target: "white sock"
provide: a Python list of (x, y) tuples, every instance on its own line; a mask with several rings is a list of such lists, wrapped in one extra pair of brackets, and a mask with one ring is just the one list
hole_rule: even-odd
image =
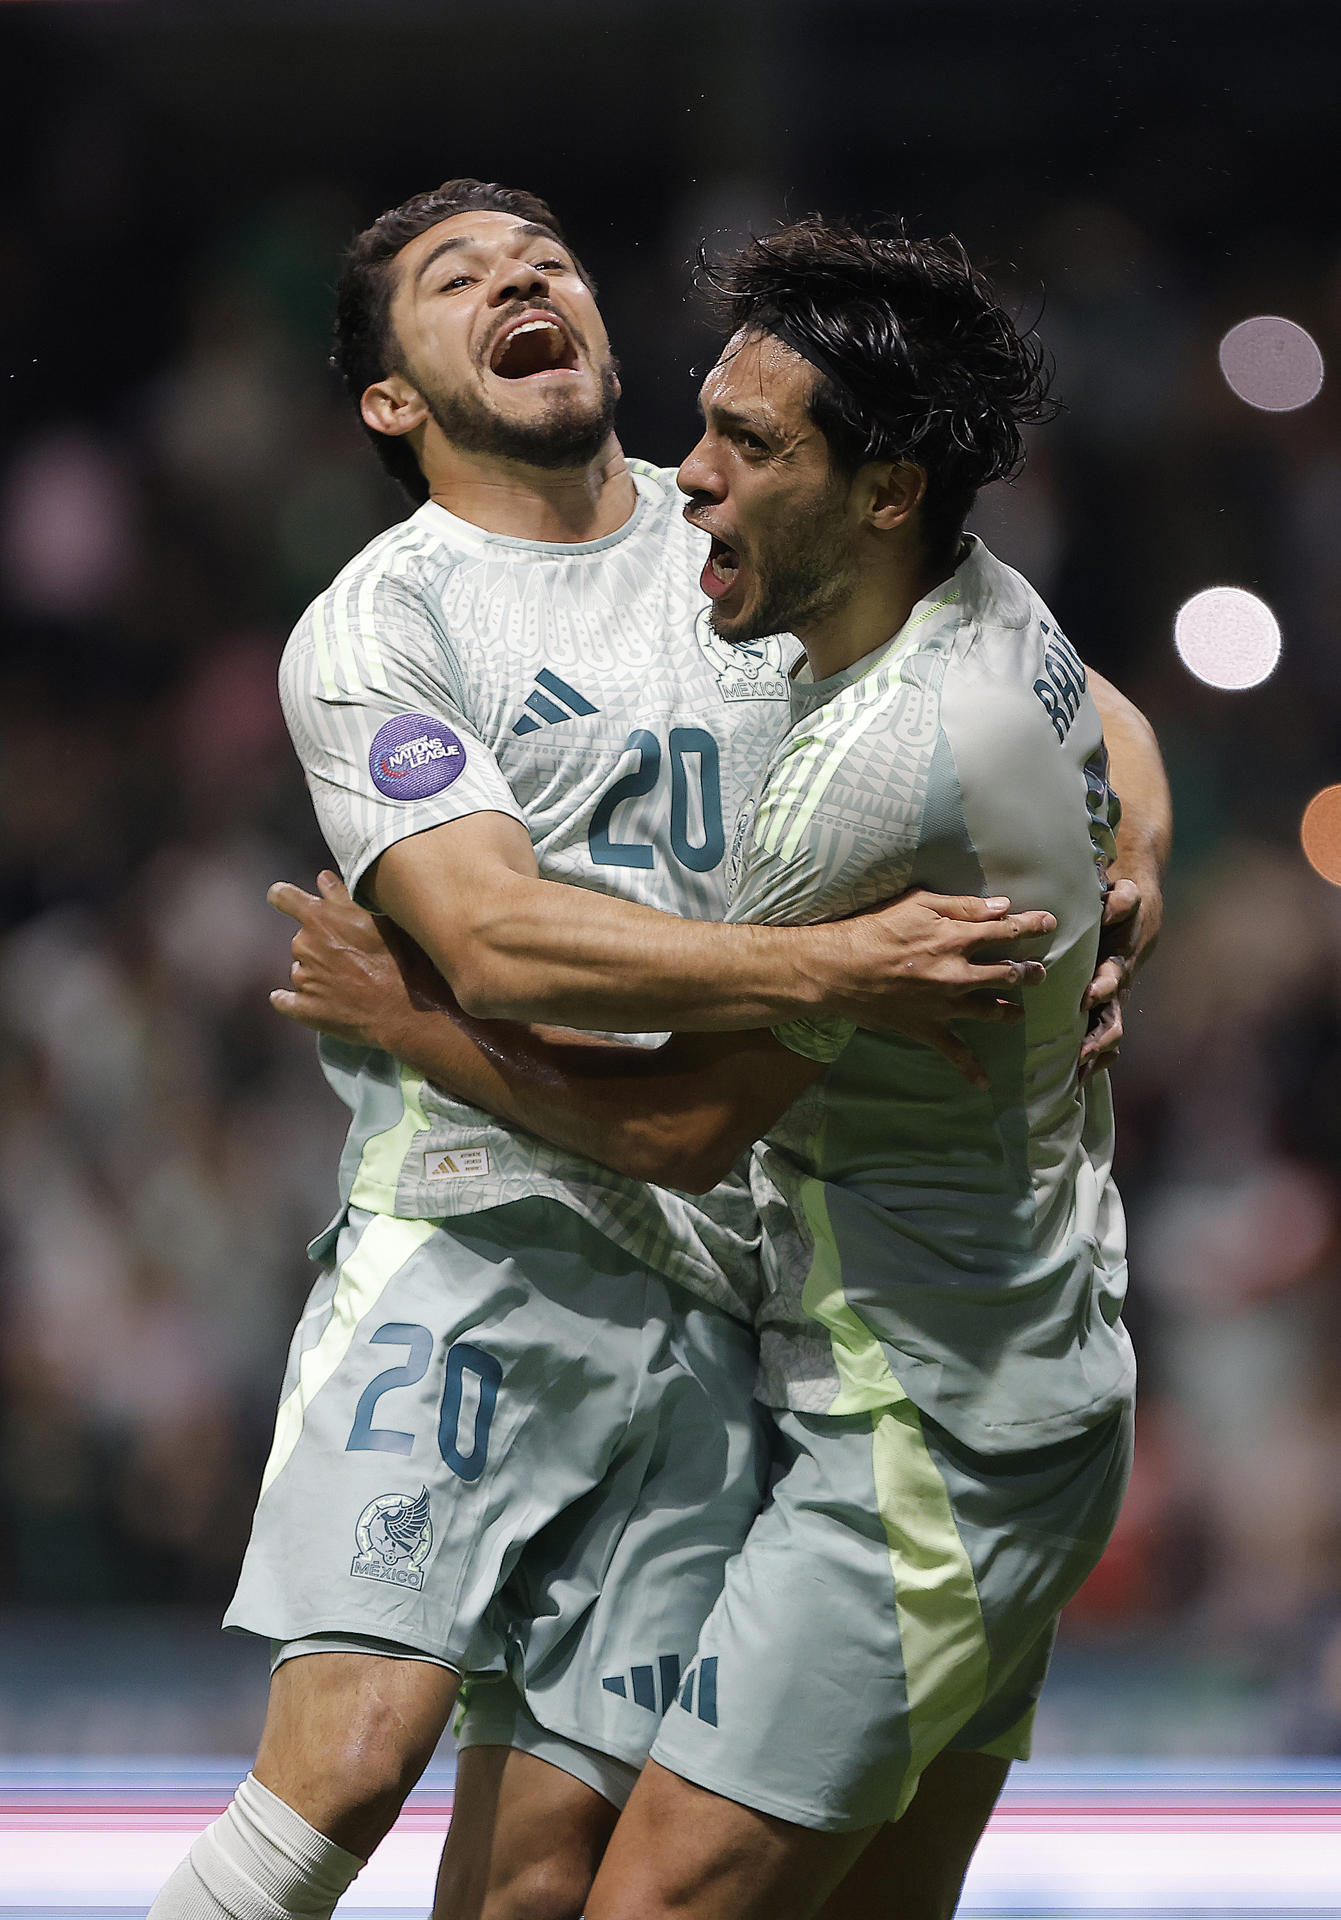
[(249, 1773), (224, 1814), (198, 1837), (188, 1855), (162, 1889), (149, 1912), (148, 1920), (331, 1920), (334, 1907), (365, 1863), (312, 1828), (303, 1818)]

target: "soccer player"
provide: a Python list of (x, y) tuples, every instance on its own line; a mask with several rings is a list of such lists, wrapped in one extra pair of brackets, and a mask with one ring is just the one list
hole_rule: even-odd
[[(1023, 1022), (977, 1036), (986, 1082), (976, 1086), (928, 1048), (821, 1014), (738, 1035), (684, 1035), (656, 1052), (546, 1037), (438, 1012), (388, 990), (385, 964), (361, 948), (376, 988), (350, 996), (307, 931), (287, 1009), (322, 1025), (365, 1025), (432, 1077), (561, 1145), (692, 1190), (710, 1185), (753, 1139), (768, 1289), (759, 1320), (777, 1483), (727, 1578), (588, 1899), (588, 1920), (805, 1920), (817, 1912), (947, 1916), (1011, 1758), (1024, 1755), (1059, 1611), (1101, 1554), (1126, 1484), (1133, 1368), (1120, 1314), (1126, 1274), (1106, 1075), (1081, 1083), (1079, 1065), (1115, 823), (1098, 717), (1078, 658), (1036, 593), (961, 530), (976, 488), (1019, 460), (1019, 421), (1038, 416), (1039, 362), (956, 245), (867, 236), (813, 221), (754, 244), (720, 276), (733, 336), (703, 389), (705, 435), (680, 471), (690, 521), (709, 534), (713, 631), (738, 646), (785, 625), (804, 641), (807, 661), (793, 683), (793, 723), (739, 836), (732, 919), (801, 923), (854, 912), (908, 885), (1008, 890), (1049, 904), (1045, 983), (1025, 995)], [(557, 1679), (541, 1662), (533, 1680), (522, 1623), (517, 1666), (537, 1714)]]
[[(340, 286), (336, 357), (379, 453), (421, 506), (359, 554), (300, 621), (283, 659), (281, 696), (319, 817), (353, 894), (408, 929), (472, 1010), (624, 1032), (751, 1027), (824, 1011), (901, 1026), (964, 1058), (948, 1018), (958, 1007), (1000, 1021), (997, 993), (1042, 973), (1035, 961), (969, 958), (976, 945), (1037, 933), (1044, 917), (976, 898), (914, 899), (841, 927), (725, 927), (727, 837), (787, 722), (789, 640), (728, 647), (709, 629), (700, 584), (708, 542), (682, 521), (672, 475), (623, 458), (611, 428), (619, 381), (592, 287), (545, 204), (522, 192), (458, 180), (387, 213), (354, 242)], [(447, 1095), (380, 1050), (326, 1046), (326, 1074), (353, 1111), (336, 1221), (314, 1249), (326, 1263), (295, 1336), (251, 1541), (227, 1624), (271, 1639), (276, 1670), (255, 1772), (158, 1897), (155, 1920), (328, 1913), (389, 1825), (440, 1737), (462, 1674), (504, 1670), (519, 1590), (545, 1597), (527, 1657), (587, 1665), (570, 1714), (514, 1738), (522, 1777), (540, 1776), (550, 1830), (570, 1835), (582, 1889), (623, 1797), (759, 1499), (762, 1458), (752, 1401), (758, 1224), (742, 1177), (696, 1199), (611, 1173)], [(632, 1714), (603, 1680), (628, 1674)]]

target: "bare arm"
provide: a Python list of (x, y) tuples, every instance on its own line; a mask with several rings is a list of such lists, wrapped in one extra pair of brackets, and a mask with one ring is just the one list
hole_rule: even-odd
[(720, 1181), (754, 1140), (762, 1136), (824, 1068), (787, 1050), (769, 1031), (675, 1035), (660, 1049), (612, 1045), (506, 1023), (484, 1023), (459, 1015), (403, 1036), (410, 1050), (400, 1056), (471, 1103), (495, 1112), (555, 1145), (582, 1154), (631, 1177), (694, 1192), (705, 1192)]
[[(929, 1027), (966, 1017), (1011, 1019), (1017, 1012), (996, 1002), (998, 993), (1042, 977), (1037, 961), (974, 962), (969, 956), (975, 946), (1029, 937), (1052, 927), (1049, 914), (1006, 912), (1006, 902), (912, 893), (882, 911), (814, 927), (733, 926), (690, 920), (539, 877), (529, 837), (519, 823), (499, 813), (480, 813), (402, 840), (380, 855), (365, 884), (373, 900), (428, 953), (462, 1008), (477, 1017), (531, 1020), (615, 1030), (721, 1031), (765, 1027), (820, 1008), (872, 1027), (890, 1026), (937, 1046)], [(272, 889), (276, 905), (300, 890)]]
[(768, 1031), (676, 1035), (661, 1049), (611, 1045), (566, 1033), (474, 1018), (462, 1012), (424, 954), (392, 929), (389, 945), (379, 924), (352, 903), (335, 875), (323, 874), (320, 898), (304, 894), (287, 909), (298, 916), (292, 988), (271, 994), (272, 1004), (294, 1019), (353, 1042), (381, 1047), (453, 1093), (563, 1148), (582, 1153), (629, 1176), (697, 1192), (716, 1184), (744, 1151), (823, 1069), (785, 1049)]
[(1122, 816), (1117, 835), (1116, 876), (1132, 881), (1142, 892), (1140, 940), (1134, 958), (1138, 964), (1155, 944), (1162, 921), (1162, 882), (1172, 842), (1172, 809), (1168, 781), (1155, 733), (1142, 712), (1113, 685), (1091, 669), (1088, 674), (1090, 689), (1101, 716), (1109, 754), (1112, 785), (1122, 802)]
[(1086, 996), (1091, 1025), (1080, 1054), (1083, 1075), (1115, 1058), (1123, 1036), (1122, 1006), (1138, 968), (1147, 960), (1158, 938), (1163, 918), (1163, 879), (1172, 841), (1172, 806), (1167, 777), (1154, 731), (1139, 709), (1102, 676), (1088, 669), (1089, 686), (1103, 722), (1112, 784), (1123, 805), (1117, 837), (1117, 856), (1112, 869), (1113, 889), (1106, 904), (1098, 968)]

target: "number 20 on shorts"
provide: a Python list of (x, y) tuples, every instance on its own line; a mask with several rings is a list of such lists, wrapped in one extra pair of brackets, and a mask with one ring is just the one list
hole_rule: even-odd
[[(458, 1342), (448, 1349), (438, 1423), (438, 1446), (445, 1464), (464, 1481), (478, 1480), (486, 1464), (490, 1432), (503, 1372), (497, 1359), (469, 1343)], [(414, 1323), (386, 1323), (370, 1336), (371, 1343), (407, 1349), (406, 1362), (376, 1375), (360, 1394), (345, 1451), (376, 1451), (409, 1455), (416, 1439), (412, 1432), (372, 1425), (376, 1404), (387, 1392), (417, 1384), (427, 1371), (435, 1347), (430, 1329)], [(464, 1410), (468, 1432), (462, 1436)]]

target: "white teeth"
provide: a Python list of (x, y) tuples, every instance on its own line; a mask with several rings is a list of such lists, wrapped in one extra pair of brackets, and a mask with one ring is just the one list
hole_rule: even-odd
[(545, 329), (552, 331), (558, 334), (560, 330), (553, 322), (538, 320), (523, 325), (513, 330), (512, 337), (538, 330)]
[(723, 558), (714, 557), (711, 562), (712, 568), (717, 578), (724, 584), (730, 584), (735, 578), (738, 572), (738, 565), (727, 561)]

